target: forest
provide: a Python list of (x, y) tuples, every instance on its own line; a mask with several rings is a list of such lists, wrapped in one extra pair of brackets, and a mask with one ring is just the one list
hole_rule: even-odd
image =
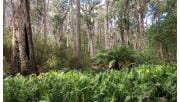
[(177, 0), (3, 0), (3, 93), (3, 101), (6, 102), (176, 102), (177, 100), (177, 13)]

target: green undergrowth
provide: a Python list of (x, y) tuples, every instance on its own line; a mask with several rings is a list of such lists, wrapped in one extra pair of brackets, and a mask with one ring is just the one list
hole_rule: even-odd
[(109, 70), (102, 72), (95, 73), (91, 71), (81, 71), (73, 70), (66, 72), (62, 72), (62, 71), (43, 73), (38, 76), (34, 75), (26, 76), (18, 75), (14, 77), (9, 76), (4, 79), (4, 102), (168, 102), (176, 102), (176, 93), (177, 95), (176, 88), (176, 65), (142, 65), (138, 67), (130, 70), (125, 68), (120, 71), (114, 70)]

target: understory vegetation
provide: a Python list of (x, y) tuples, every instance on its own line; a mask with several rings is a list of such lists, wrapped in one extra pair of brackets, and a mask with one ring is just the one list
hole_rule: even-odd
[(36, 102), (34, 101), (42, 102), (176, 102), (176, 72), (176, 65), (142, 65), (138, 67), (130, 70), (126, 69), (128, 68), (124, 68), (120, 71), (114, 70), (109, 70), (102, 72), (95, 73), (92, 71), (82, 71), (72, 70), (67, 72), (59, 71), (54, 71), (46, 73), (42, 73), (38, 76), (34, 75), (27, 76), (23, 76), (19, 74), (15, 77), (9, 76), (4, 79), (4, 95), (4, 102)]

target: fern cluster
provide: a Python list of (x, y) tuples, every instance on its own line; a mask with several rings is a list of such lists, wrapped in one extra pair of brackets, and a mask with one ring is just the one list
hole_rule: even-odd
[(99, 65), (109, 65), (109, 68), (112, 67), (115, 69), (119, 69), (123, 67), (133, 67), (131, 66), (132, 64), (136, 66), (138, 65), (145, 64), (150, 64), (155, 63), (154, 59), (155, 60), (159, 59), (155, 57), (155, 53), (149, 49), (148, 50), (140, 51), (142, 52), (135, 51), (124, 46), (123, 46), (121, 47), (120, 47), (112, 49), (106, 50), (102, 50), (97, 53), (93, 59), (94, 63), (94, 64)]
[(87, 71), (82, 72), (74, 70), (68, 72), (64, 72), (60, 71), (56, 72), (43, 73), (38, 76), (34, 75), (23, 77), (25, 76), (18, 75), (14, 77), (9, 76), (4, 79), (4, 102), (162, 102), (162, 100), (172, 102), (176, 102), (176, 93), (177, 95), (176, 88), (176, 66), (172, 65), (142, 65), (136, 68), (135, 68), (130, 71), (126, 69), (122, 69), (122, 71), (113, 70), (109, 70), (104, 72), (95, 73)]

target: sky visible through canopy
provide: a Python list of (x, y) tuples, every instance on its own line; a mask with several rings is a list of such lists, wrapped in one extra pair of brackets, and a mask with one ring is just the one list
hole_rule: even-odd
[(101, 2), (102, 1), (103, 2), (105, 0), (79, 0), (82, 2), (93, 2), (91, 1), (97, 2)]

